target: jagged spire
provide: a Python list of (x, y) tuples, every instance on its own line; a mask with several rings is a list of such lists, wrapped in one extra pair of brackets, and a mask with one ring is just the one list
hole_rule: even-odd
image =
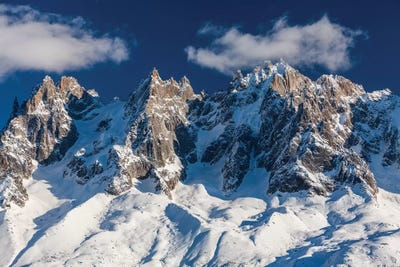
[(228, 90), (233, 90), (239, 88), (242, 84), (243, 75), (241, 71), (242, 70), (237, 70), (232, 77), (232, 79), (230, 83), (230, 88), (229, 86)]
[(51, 83), (54, 84), (53, 80), (52, 79), (49, 75), (46, 75), (43, 79), (43, 84), (47, 83)]
[(152, 73), (151, 74), (151, 78), (161, 79), (161, 78), (157, 69), (154, 67)]
[(180, 84), (190, 84), (190, 83), (189, 79), (185, 76), (183, 76), (180, 81)]
[(242, 74), (241, 70), (237, 70), (233, 76), (232, 79), (233, 81), (238, 79), (242, 79), (243, 78), (243, 74)]

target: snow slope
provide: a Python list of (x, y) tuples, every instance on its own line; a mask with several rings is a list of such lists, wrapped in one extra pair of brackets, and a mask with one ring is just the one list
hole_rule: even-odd
[[(261, 179), (262, 170), (254, 169), (252, 176), (246, 177), (240, 190), (228, 196), (222, 195), (216, 186), (219, 178), (208, 173), (201, 174), (201, 166), (192, 166), (194, 175), (174, 191), (173, 201), (165, 196), (146, 190), (150, 187), (138, 182), (134, 188), (122, 195), (113, 197), (102, 192), (65, 191), (72, 181), (54, 178), (43, 180), (38, 173), (26, 188), (32, 197), (23, 208), (14, 207), (6, 212), (1, 210), (0, 241), (2, 254), (0, 261), (1, 266), (103, 266), (239, 266), (330, 266), (342, 263), (350, 266), (371, 265), (398, 266), (400, 255), (400, 195), (381, 190), (376, 199), (365, 199), (356, 188), (339, 190), (327, 198), (319, 196), (309, 196), (305, 193), (265, 195), (258, 195), (254, 184), (266, 182), (267, 174)], [(199, 184), (199, 180), (211, 182)]]

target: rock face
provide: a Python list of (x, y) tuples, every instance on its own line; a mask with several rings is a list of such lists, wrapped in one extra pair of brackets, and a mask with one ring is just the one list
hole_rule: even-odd
[(363, 88), (340, 76), (323, 75), (316, 81), (311, 80), (281, 61), (274, 65), (269, 63), (244, 76), (239, 71), (234, 77), (228, 89), (211, 95), (195, 94), (188, 79), (184, 77), (178, 82), (173, 79), (163, 81), (156, 70), (134, 91), (126, 103), (117, 101), (104, 105), (99, 102), (95, 91), (82, 88), (74, 78), (63, 77), (57, 86), (48, 76), (27, 102), (13, 110), (13, 117), (1, 135), (0, 160), (0, 198), (4, 207), (13, 202), (22, 206), (28, 197), (22, 181), (31, 177), (37, 166), (55, 164), (62, 166), (64, 179), (74, 179), (83, 186), (87, 184), (103, 184), (106, 191), (117, 195), (132, 187), (137, 179), (151, 179), (156, 188), (172, 198), (172, 191), (186, 176), (187, 170), (193, 168), (214, 169), (221, 176), (208, 178), (221, 180), (221, 189), (228, 194), (234, 192), (256, 167), (267, 170), (269, 182), (268, 188), (262, 188), (266, 193), (307, 191), (312, 194), (326, 195), (340, 187), (360, 185), (368, 195), (374, 196), (378, 191), (371, 163), (378, 160), (380, 168), (397, 167), (400, 163), (399, 124), (393, 115), (399, 107), (399, 98), (387, 90), (370, 93), (365, 92)]
[(376, 193), (377, 189), (373, 175), (368, 166), (360, 156), (345, 146), (353, 128), (351, 105), (352, 100), (365, 93), (363, 89), (343, 77), (323, 76), (314, 83), (294, 69), (288, 68), (282, 75), (278, 74), (273, 77), (271, 89), (267, 94), (261, 108), (262, 125), (260, 130), (259, 147), (260, 158), (258, 164), (271, 172), (270, 185), (268, 192), (272, 193), (276, 191), (293, 192), (302, 189), (310, 190), (318, 194), (326, 195), (342, 183), (363, 183), (372, 194)]
[[(151, 75), (131, 96), (125, 107), (125, 115), (128, 119), (127, 134), (124, 147), (114, 147), (110, 153), (112, 160), (109, 161), (108, 168), (115, 169), (108, 191), (114, 194), (119, 194), (132, 186), (132, 179), (143, 179), (149, 177), (156, 180), (157, 187), (169, 195), (171, 190), (174, 189), (179, 180), (183, 179), (185, 176), (184, 164), (179, 157), (175, 144), (180, 144), (175, 132), (179, 127), (183, 128), (189, 123), (186, 117), (189, 108), (187, 102), (190, 99), (200, 98), (195, 95), (188, 79), (185, 76), (179, 83), (172, 79), (163, 81), (155, 69)], [(128, 154), (129, 160), (125, 160)]]
[(327, 194), (343, 184), (351, 184), (362, 183), (371, 194), (377, 194), (377, 188), (374, 177), (363, 157), (354, 152), (348, 145), (348, 140), (351, 136), (355, 119), (352, 112), (354, 105), (366, 92), (359, 86), (342, 77), (325, 75), (314, 82), (286, 64), (281, 63), (274, 65), (269, 64), (263, 68), (256, 68), (254, 72), (244, 77), (239, 72), (234, 78), (228, 92), (218, 94), (198, 104), (192, 114), (199, 129), (208, 130), (224, 125), (224, 131), (206, 148), (201, 160), (213, 164), (222, 160), (223, 189), (228, 191), (237, 189), (249, 169), (251, 157), (255, 159), (257, 166), (264, 168), (270, 173), (268, 193), (280, 192), (293, 192), (304, 190), (323, 195)]
[(62, 77), (61, 81), (59, 85), (55, 85), (51, 78), (47, 76), (30, 99), (21, 106), (17, 116), (11, 119), (1, 136), (0, 160), (1, 164), (0, 171), (0, 178), (5, 180), (2, 182), (1, 191), (3, 196), (2, 201), (2, 206), (8, 206), (10, 201), (14, 202), (19, 205), (23, 205), (28, 197), (25, 189), (22, 185), (22, 181), (31, 177), (38, 164), (48, 164), (62, 159), (66, 152), (75, 142), (78, 138), (78, 133), (69, 112), (68, 105), (85, 98), (91, 98), (91, 102), (86, 105), (76, 109), (74, 112), (81, 112), (92, 107), (96, 106), (96, 100), (71, 77)]

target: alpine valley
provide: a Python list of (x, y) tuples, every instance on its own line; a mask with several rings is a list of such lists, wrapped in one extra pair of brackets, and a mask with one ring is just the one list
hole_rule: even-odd
[(387, 89), (370, 93), (342, 76), (324, 75), (313, 81), (283, 62), (266, 64), (245, 75), (237, 71), (228, 88), (211, 95), (194, 92), (187, 78), (163, 80), (155, 69), (132, 93), (126, 102), (116, 98), (107, 105), (101, 102), (96, 91), (84, 89), (73, 77), (63, 77), (56, 83), (47, 75), (28, 100), (20, 104), (16, 101), (9, 120), (0, 135), (0, 266), (337, 266), (400, 266), (400, 98)]

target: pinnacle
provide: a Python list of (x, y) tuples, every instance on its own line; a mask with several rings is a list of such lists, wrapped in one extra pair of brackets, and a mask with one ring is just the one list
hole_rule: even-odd
[(185, 76), (183, 76), (180, 81), (181, 84), (190, 84), (190, 83), (189, 79)]
[(156, 79), (161, 79), (158, 71), (154, 66), (152, 73), (151, 74), (151, 78)]
[(43, 79), (43, 83), (54, 83), (52, 79), (49, 75), (46, 75)]
[(77, 82), (77, 79), (75, 77), (71, 76), (62, 76), (61, 78), (61, 82), (64, 81), (72, 81)]

